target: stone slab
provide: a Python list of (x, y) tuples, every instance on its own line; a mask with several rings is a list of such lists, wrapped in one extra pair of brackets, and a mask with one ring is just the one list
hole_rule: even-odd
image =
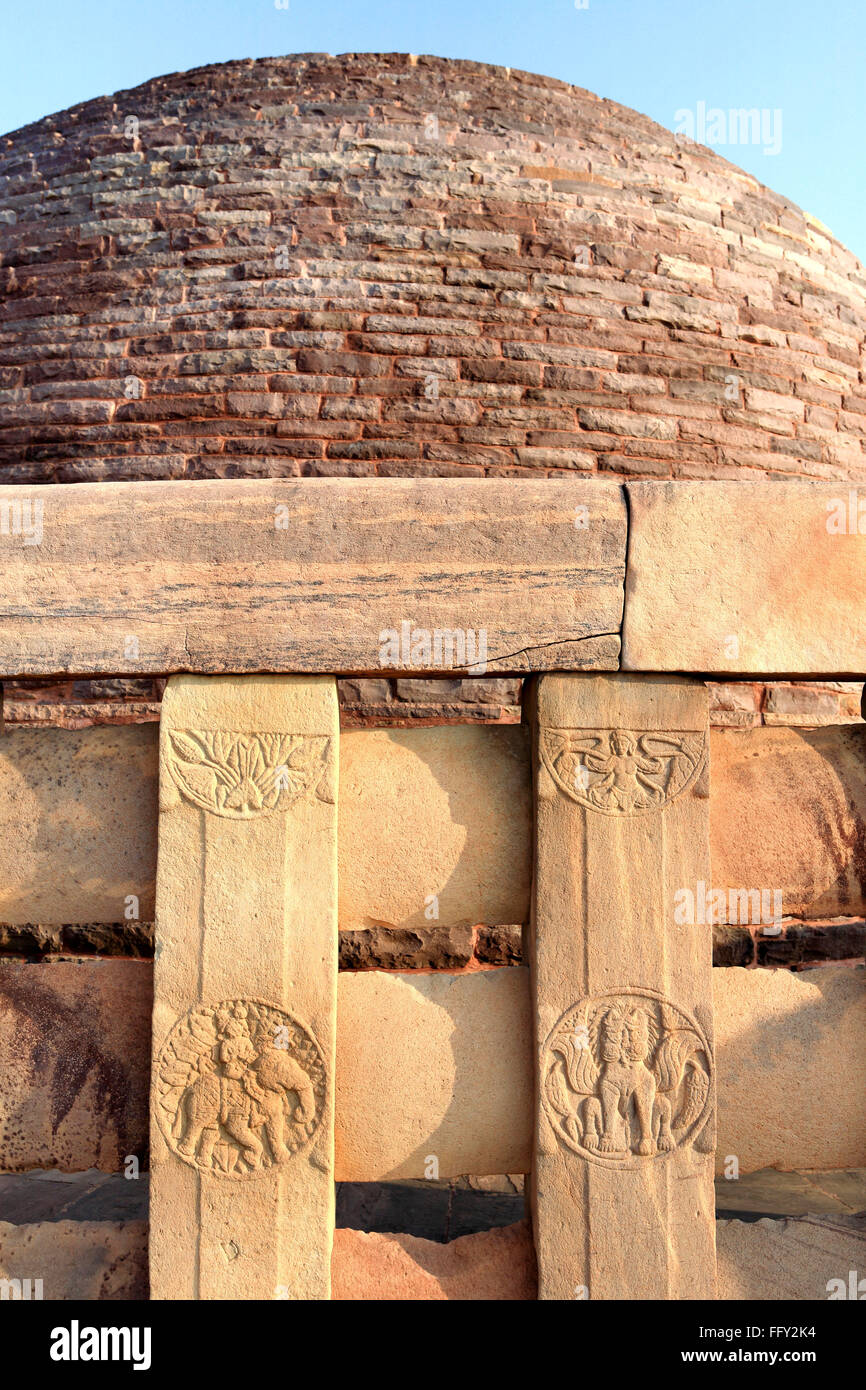
[(15, 1224), (62, 1220), (112, 1222), (148, 1219), (149, 1174), (140, 1168), (137, 1175), (128, 1163), (124, 1173), (102, 1173), (97, 1168), (75, 1173), (46, 1170), (0, 1175), (0, 1219)]
[(368, 730), (341, 734), (339, 926), (349, 929), (383, 924), (403, 928), (426, 928), (463, 923), (518, 923), (528, 920), (531, 818), (528, 739), (523, 727), (454, 727), (411, 730)]
[(757, 1301), (811, 1301), (846, 1300), (853, 1295), (860, 1301), (866, 1296), (866, 1281), (859, 1286), (866, 1269), (866, 1217), (812, 1217), (777, 1221), (765, 1219), (756, 1222), (722, 1221), (717, 1223), (719, 1297), (725, 1299), (745, 1299)]
[(622, 662), (623, 670), (773, 676), (818, 674), (852, 678), (866, 670), (866, 636), (861, 618), (866, 600), (866, 498), (842, 483), (769, 482), (663, 482), (626, 484), (630, 511), (629, 542)]
[[(147, 1299), (147, 1226), (144, 1221), (116, 1222), (62, 1221), (17, 1225), (0, 1221), (0, 1280), (21, 1281), (20, 1293), (27, 1291), (26, 1281), (30, 1280), (30, 1294), (35, 1297), (37, 1280), (42, 1280), (41, 1297), (45, 1300), (118, 1301)], [(8, 1297), (15, 1299), (20, 1291), (11, 1284)]]
[(719, 1122), (716, 1171), (723, 1172), (729, 1155), (737, 1160), (741, 1173), (774, 1166), (785, 1170), (858, 1167), (866, 1165), (866, 967), (820, 967), (803, 973), (732, 968), (713, 971), (719, 1072)]
[(0, 675), (215, 673), (229, 672), (436, 673), (450, 670), (511, 673), (556, 668), (617, 668), (626, 546), (626, 506), (620, 485), (595, 479), (562, 481), (378, 478), (374, 479), (213, 480), (0, 488), (0, 507), (41, 517), (38, 544), (21, 531), (0, 548), (0, 590), (6, 596), (0, 622)]
[(743, 1174), (734, 1182), (719, 1176), (716, 1181), (716, 1210), (718, 1216), (754, 1220), (757, 1216), (774, 1218), (810, 1215), (851, 1215), (866, 1211), (866, 1168), (787, 1172), (776, 1169), (763, 1169), (750, 1174)]
[(80, 730), (6, 729), (0, 745), (0, 923), (116, 922), (153, 920), (157, 833), (158, 731), (153, 724)]
[(337, 975), (336, 852), (338, 729), (337, 684), (329, 677), (183, 677), (170, 679), (163, 702), (160, 730), (160, 811), (151, 1092), (151, 1194), (150, 1267), (152, 1296), (161, 1299), (328, 1299), (334, 1214), (333, 1115)]
[(450, 1178), (463, 1174), (526, 1172), (531, 1136), (531, 1026), (526, 971), (508, 967), (467, 974), (436, 973), (411, 975), (370, 972), (340, 975), (338, 1012), (336, 1158), (338, 1178), (347, 1182), (389, 1178)]
[(708, 698), (704, 685), (679, 679), (576, 676), (542, 676), (533, 687), (531, 705), (535, 782), (535, 852), (530, 953), (535, 1034), (536, 1096), (531, 1196), (540, 1299), (701, 1299), (715, 1296), (713, 1161), (715, 1125), (711, 932), (692, 921), (676, 922), (675, 894), (709, 874)]
[(726, 921), (736, 920), (741, 913), (740, 900), (729, 896), (731, 888), (779, 892), (782, 916), (822, 918), (852, 916), (866, 911), (866, 726), (809, 729), (771, 728), (747, 732), (720, 729), (712, 735), (711, 836), (712, 886), (726, 891)]
[(37, 1167), (72, 1171), (96, 1168), (111, 1172), (122, 1169), (130, 1156), (137, 1158), (142, 1169), (147, 1167), (149, 1071), (153, 970), (152, 962), (116, 960), (58, 961), (46, 965), (0, 959), (0, 1171), (19, 1172)]
[(466, 1235), (444, 1244), (405, 1234), (388, 1235), (344, 1229), (336, 1231), (333, 1258), (334, 1299), (341, 1301), (509, 1301), (532, 1300), (536, 1297), (535, 1259), (529, 1223), (522, 1221), (510, 1226)]

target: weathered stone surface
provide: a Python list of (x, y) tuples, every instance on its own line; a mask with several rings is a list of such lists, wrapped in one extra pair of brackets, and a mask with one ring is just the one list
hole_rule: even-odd
[(782, 915), (821, 918), (861, 914), (866, 904), (866, 727), (814, 729), (765, 729), (759, 732), (717, 731), (712, 738), (711, 831), (713, 888), (780, 891)]
[[(147, 1267), (147, 1226), (145, 1222), (95, 1222), (62, 1220), (20, 1225), (0, 1221), (0, 1280), (30, 1280), (30, 1298), (34, 1296), (34, 1280), (41, 1279), (43, 1300), (143, 1300), (148, 1298)], [(8, 1296), (14, 1298), (19, 1294), (14, 1284)]]
[(813, 1217), (780, 1221), (763, 1219), (756, 1222), (722, 1221), (717, 1223), (719, 1297), (725, 1299), (746, 1299), (758, 1301), (825, 1301), (832, 1297), (862, 1299), (866, 1293), (866, 1284), (858, 1284), (866, 1267), (866, 1214), (856, 1217)]
[(643, 1299), (697, 1299), (715, 1296), (713, 1159), (715, 1131), (711, 934), (708, 927), (674, 920), (675, 893), (709, 874), (708, 704), (704, 685), (680, 680), (552, 676), (537, 681), (532, 711), (535, 767), (535, 860), (530, 941), (537, 1073), (532, 1181), (533, 1230), (538, 1261), (540, 1298)]
[[(530, 1170), (532, 1066), (528, 968), (513, 967), (460, 974), (344, 974), (339, 977), (335, 1179), (364, 1182), (390, 1177), (424, 1179), (426, 1155), (438, 1156), (441, 1176)], [(149, 1062), (147, 1039), (153, 968), (145, 961), (0, 963), (0, 1060), (5, 1078), (0, 1172), (42, 1168), (119, 1170), (127, 1153), (144, 1153)], [(838, 965), (802, 972), (714, 969), (719, 1119), (716, 1171), (723, 1174), (727, 1155), (736, 1155), (742, 1174), (768, 1167), (829, 1169), (866, 1166), (866, 1103), (861, 1078), (866, 1005), (866, 971)]]
[(468, 967), (473, 960), (475, 947), (475, 930), (467, 926), (454, 926), (431, 930), (376, 927), (340, 932), (340, 968), (348, 970), (453, 970)]
[[(618, 663), (626, 536), (625, 500), (618, 485), (565, 480), (553, 491), (537, 481), (287, 479), (98, 485), (30, 489), (27, 505), (41, 510), (39, 544), (13, 537), (0, 548), (0, 586), (11, 598), (0, 615), (0, 675), (53, 675), (84, 670), (94, 675), (290, 671), (368, 673), (375, 671), (509, 673), (562, 668), (615, 669)], [(0, 491), (0, 515), (21, 507), (20, 493)]]
[[(332, 1298), (341, 1301), (535, 1300), (537, 1293), (535, 1257), (529, 1223), (522, 1223), (464, 1236), (445, 1244), (406, 1235), (369, 1234), (345, 1228), (335, 1231), (332, 1259)], [(866, 1235), (863, 1218), (811, 1218), (747, 1223), (728, 1219), (716, 1223), (719, 1299), (824, 1301), (839, 1290), (838, 1279), (850, 1290), (850, 1270), (864, 1270)], [(18, 1226), (0, 1222), (0, 1279), (42, 1279), (45, 1300), (140, 1300), (147, 1297), (146, 1222), (107, 1223), (62, 1221)]]
[(703, 483), (627, 483), (630, 507), (629, 551), (622, 665), (624, 670), (753, 674), (761, 676), (818, 674), (843, 676), (866, 669), (866, 638), (860, 618), (866, 599), (866, 525), (858, 531), (857, 495), (854, 491), (853, 528), (841, 534), (831, 529), (836, 505), (850, 513), (848, 489), (832, 483)]
[[(528, 922), (530, 866), (530, 775), (527, 736), (520, 726), (344, 731), (341, 736), (340, 927), (352, 931), (385, 924), (423, 933), (480, 924), (495, 925)], [(126, 894), (138, 894), (142, 923), (152, 916), (155, 852), (157, 731), (147, 725), (138, 729), (91, 729), (79, 732), (10, 730), (0, 746), (0, 810), (23, 830), (0, 843), (0, 924), (123, 924)], [(783, 913), (817, 918), (864, 915), (866, 905), (866, 729), (854, 727), (808, 731), (771, 729), (713, 731), (710, 818), (713, 881), (723, 888), (781, 889)], [(130, 950), (136, 950), (141, 928), (129, 923)], [(414, 936), (403, 943), (414, 952)], [(65, 949), (80, 949), (70, 938)]]
[(815, 688), (807, 685), (779, 684), (768, 687), (763, 710), (763, 722), (769, 726), (808, 727), (861, 721), (860, 707), (862, 682), (833, 682), (831, 688)]
[(716, 1168), (722, 1173), (727, 1156), (735, 1156), (743, 1173), (771, 1166), (787, 1170), (856, 1167), (866, 1165), (866, 1090), (863, 1039), (866, 1028), (866, 969), (829, 966), (800, 973), (730, 969), (714, 971), (714, 994), (718, 1045), (719, 1115)]
[(535, 1264), (531, 1233), (527, 1221), (515, 1225), (467, 1235), (444, 1244), (404, 1234), (387, 1235), (344, 1229), (335, 1232), (333, 1264), (333, 1298), (339, 1300), (404, 1301), (491, 1300), (533, 1300), (536, 1296)]
[(71, 1174), (52, 1169), (38, 1169), (23, 1173), (0, 1174), (0, 1218), (16, 1225), (58, 1220), (108, 1222), (146, 1220), (148, 1214), (149, 1174), (143, 1166), (136, 1172), (132, 1164), (127, 1163), (123, 1172), (106, 1173), (94, 1168)]
[(56, 962), (42, 966), (3, 959), (0, 968), (0, 1170), (17, 1172), (36, 1167), (74, 1170), (94, 1167), (113, 1172), (121, 1168), (132, 1154), (146, 1167), (148, 1141), (147, 1110), (153, 968), (150, 962), (114, 961)]
[(153, 919), (157, 804), (157, 730), (153, 725), (80, 731), (9, 729), (0, 743), (0, 824), (8, 829), (0, 838), (0, 921), (7, 923), (130, 922)]
[(338, 717), (335, 681), (327, 677), (188, 678), (172, 678), (164, 696), (160, 732), (160, 814), (151, 1101), (151, 1289), (153, 1297), (177, 1299), (328, 1298), (334, 1217), (333, 1124), (337, 970), (336, 868)]
[(337, 1186), (336, 1227), (378, 1233), (401, 1232), (442, 1243), (479, 1231), (511, 1225), (525, 1218), (524, 1175), (492, 1175), (441, 1180), (430, 1179), (351, 1183), (339, 1182)]
[(742, 1175), (737, 1179), (720, 1176), (716, 1181), (716, 1210), (719, 1218), (756, 1219), (744, 1214), (750, 1213), (773, 1219), (817, 1215), (848, 1216), (866, 1211), (866, 1168), (830, 1170), (811, 1170), (787, 1172), (773, 1168)]
[(344, 974), (339, 982), (336, 1133), (337, 1177), (347, 1181), (527, 1171), (530, 1145), (532, 1086), (529, 1001), (525, 970), (507, 968), (468, 974), (391, 975), (384, 973)]
[[(784, 922), (780, 935), (768, 935), (762, 927), (755, 931), (755, 961), (757, 965), (775, 968), (820, 964), (830, 961), (847, 961), (860, 963), (866, 955), (866, 923), (861, 919), (844, 919), (826, 923), (802, 923), (794, 921)], [(744, 964), (739, 961), (731, 963)]]
[(384, 925), (429, 930), (437, 925), (522, 923), (528, 914), (531, 809), (526, 732), (522, 727), (458, 727), (406, 731), (374, 730), (343, 733), (341, 740), (340, 821), (340, 928)]

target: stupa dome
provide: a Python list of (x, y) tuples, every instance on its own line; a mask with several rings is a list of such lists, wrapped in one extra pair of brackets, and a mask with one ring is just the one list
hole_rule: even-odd
[(8, 482), (272, 475), (553, 475), (576, 470), (612, 476), (866, 478), (866, 388), (863, 384), (866, 273), (817, 221), (708, 148), (686, 143), (634, 111), (556, 80), (476, 63), (406, 55), (313, 55), (226, 63), (156, 80), (42, 120), (0, 139), (2, 307), (0, 318), (0, 476)]

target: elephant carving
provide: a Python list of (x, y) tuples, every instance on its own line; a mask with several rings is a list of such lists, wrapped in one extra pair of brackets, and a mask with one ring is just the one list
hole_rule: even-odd
[(310, 1137), (321, 1116), (325, 1087), (324, 1067), (317, 1044), (303, 1027), (275, 1007), (237, 1000), (209, 1012), (201, 1009), (178, 1024), (161, 1055), (158, 1084), (165, 1134), (180, 1157), (200, 1169), (230, 1176), (245, 1176), (288, 1159)]

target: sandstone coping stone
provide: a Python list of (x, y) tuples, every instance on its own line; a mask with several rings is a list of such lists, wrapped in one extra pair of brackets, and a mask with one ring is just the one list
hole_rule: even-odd
[[(565, 479), (555, 489), (533, 479), (289, 479), (95, 484), (28, 489), (27, 505), (40, 511), (39, 542), (4, 545), (0, 551), (0, 590), (12, 596), (0, 617), (0, 676), (105, 675), (300, 671), (342, 674), (510, 673), (559, 668), (617, 669), (619, 655), (626, 542), (626, 501), (618, 484)], [(22, 506), (20, 493), (0, 487), (2, 515)]]
[(713, 1163), (715, 1119), (711, 932), (706, 925), (676, 923), (672, 910), (676, 890), (709, 874), (708, 697), (703, 684), (677, 679), (550, 675), (534, 683), (531, 704), (535, 783), (534, 879), (530, 941), (536, 1092), (531, 1194), (540, 1299), (700, 1299), (715, 1296)]
[(624, 670), (770, 675), (854, 675), (866, 669), (866, 643), (861, 616), (866, 600), (866, 500), (843, 484), (797, 482), (686, 482), (628, 483), (630, 522), (622, 666)]
[(337, 990), (337, 816), (338, 712), (335, 680), (328, 677), (182, 677), (170, 679), (163, 702), (160, 730), (160, 814), (151, 1090), (151, 1189), (150, 1268), (152, 1297), (174, 1299), (328, 1299), (334, 1214), (333, 1125)]

